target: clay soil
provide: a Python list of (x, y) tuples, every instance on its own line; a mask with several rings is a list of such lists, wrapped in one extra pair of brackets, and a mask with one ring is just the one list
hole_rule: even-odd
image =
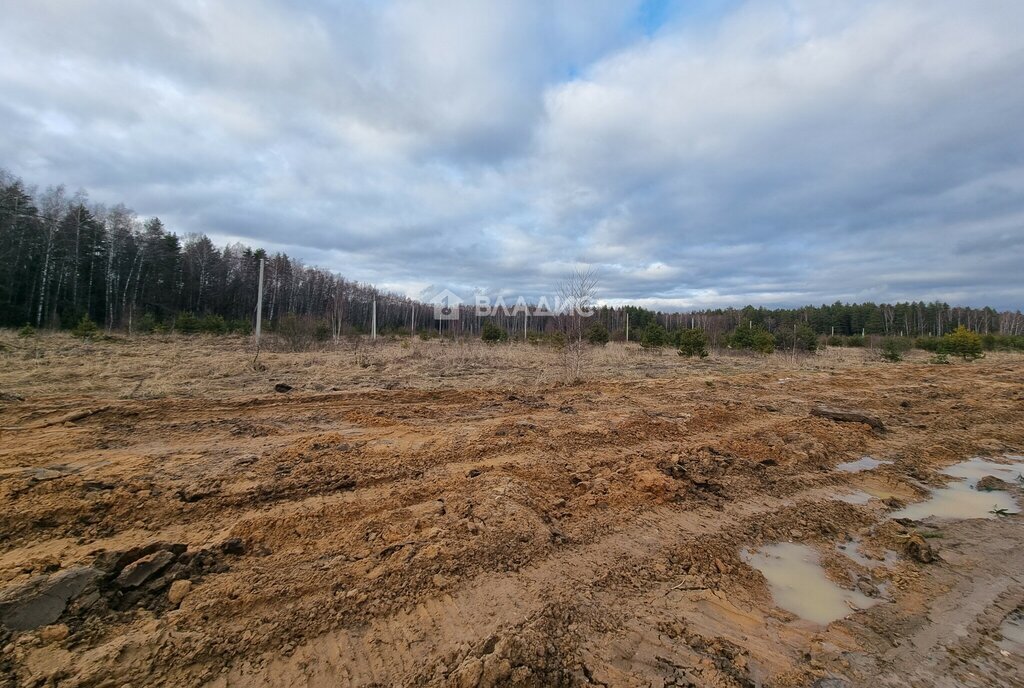
[[(19, 686), (807, 686), (1011, 686), (1024, 684), (1024, 658), (1000, 645), (1000, 625), (1024, 609), (1024, 518), (1017, 515), (960, 521), (896, 522), (890, 512), (947, 481), (938, 470), (967, 457), (1024, 454), (1024, 356), (992, 354), (979, 362), (932, 366), (921, 353), (900, 364), (883, 363), (869, 350), (831, 350), (808, 358), (716, 355), (702, 361), (615, 344), (589, 354), (582, 383), (566, 385), (559, 353), (540, 347), (411, 341), (347, 342), (313, 352), (264, 352), (254, 368), (248, 342), (238, 339), (155, 337), (84, 342), (56, 335), (24, 339), (4, 333), (0, 346), (0, 604), (73, 568), (88, 567), (90, 582), (39, 628), (0, 628), (0, 685)], [(880, 603), (822, 627), (776, 607), (765, 579), (743, 561), (742, 550), (781, 540), (815, 547), (830, 579), (877, 594)], [(870, 553), (897, 552), (890, 564), (868, 569), (836, 549), (853, 537)], [(821, 404), (876, 416), (885, 430), (810, 415)], [(892, 462), (869, 473), (839, 473), (834, 466), (867, 455)], [(854, 489), (879, 497), (863, 505), (836, 500)], [(1020, 484), (1004, 488), (1020, 499)]]

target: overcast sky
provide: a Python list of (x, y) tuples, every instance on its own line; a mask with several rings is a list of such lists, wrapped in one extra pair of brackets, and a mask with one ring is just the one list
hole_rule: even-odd
[(205, 232), (220, 243), (240, 240), (418, 297), (444, 287), (469, 295), (475, 289), (533, 298), (546, 293), (577, 263), (597, 268), (604, 300), (668, 308), (922, 299), (1017, 308), (1024, 305), (1024, 7), (1022, 0), (780, 0), (677, 2), (482, 0), (158, 0), (18, 0), (0, 10), (0, 166), (40, 186), (62, 182), (104, 204), (122, 201), (142, 215), (158, 215), (176, 233)]

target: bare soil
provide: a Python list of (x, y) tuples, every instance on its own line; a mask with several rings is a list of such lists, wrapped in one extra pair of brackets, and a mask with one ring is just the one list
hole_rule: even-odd
[[(947, 482), (938, 470), (967, 457), (1024, 454), (1024, 357), (993, 354), (978, 362), (931, 366), (922, 354), (900, 364), (883, 363), (869, 350), (833, 350), (807, 358), (714, 355), (703, 362), (616, 344), (590, 353), (584, 382), (565, 385), (558, 352), (530, 346), (411, 342), (347, 343), (308, 353), (263, 353), (255, 367), (244, 339), (162, 337), (83, 342), (56, 335), (27, 339), (4, 333), (0, 342), (0, 618), (16, 609), (45, 622), (33, 628), (0, 628), (0, 686), (576, 686), (1024, 686), (1024, 657), (1000, 646), (999, 626), (1024, 607), (1024, 516), (956, 521), (893, 522), (889, 512)], [(777, 541), (801, 542), (819, 550), (828, 577), (843, 587), (877, 588), (881, 603), (821, 627), (776, 607), (764, 577), (741, 559), (741, 550)], [(45, 620), (37, 593), (80, 566), (88, 581)], [(856, 537), (868, 553), (898, 552), (895, 563), (870, 569), (840, 554), (835, 545)], [(885, 429), (810, 414), (820, 406), (869, 415)], [(890, 462), (863, 474), (835, 471), (835, 465), (868, 455)], [(881, 497), (859, 506), (835, 498), (854, 489)], [(1020, 499), (1021, 484), (1007, 483), (1005, 489)]]

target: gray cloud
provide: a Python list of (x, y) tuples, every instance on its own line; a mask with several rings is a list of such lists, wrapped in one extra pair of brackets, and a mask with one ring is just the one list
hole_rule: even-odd
[(477, 2), (470, 0), (367, 2), (69, 2), (38, 0), (8, 8), (0, 34), (0, 164), (30, 181), (86, 187), (97, 201), (125, 203), (183, 233), (194, 231), (275, 248), (357, 278), (416, 294), (430, 284), (532, 296), (544, 294), (576, 263), (593, 263), (601, 275), (603, 297), (664, 307), (936, 298), (952, 302), (1019, 308), (1024, 297), (1019, 260), (1024, 239), (1024, 58), (1015, 28), (1024, 25), (1024, 6), (1014, 0), (873, 2), (708, 2), (706, 10), (669, 14), (661, 27), (643, 26), (640, 2)]

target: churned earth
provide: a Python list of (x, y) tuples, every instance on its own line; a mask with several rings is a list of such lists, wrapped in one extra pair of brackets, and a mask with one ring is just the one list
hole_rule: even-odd
[[(932, 366), (922, 354), (900, 364), (883, 363), (869, 350), (832, 350), (807, 358), (714, 355), (703, 362), (617, 344), (589, 353), (583, 382), (566, 385), (559, 352), (526, 345), (489, 346), (431, 341), (345, 342), (311, 353), (264, 352), (256, 363), (243, 339), (157, 337), (82, 342), (58, 335), (23, 340), (7, 333), (0, 343), (0, 686), (576, 686), (1024, 686), (1024, 518), (1017, 513), (1024, 483), (1024, 357), (998, 353), (976, 362)], [(951, 487), (968, 493), (975, 510), (952, 518), (902, 511)], [(977, 456), (982, 475), (949, 468)]]

